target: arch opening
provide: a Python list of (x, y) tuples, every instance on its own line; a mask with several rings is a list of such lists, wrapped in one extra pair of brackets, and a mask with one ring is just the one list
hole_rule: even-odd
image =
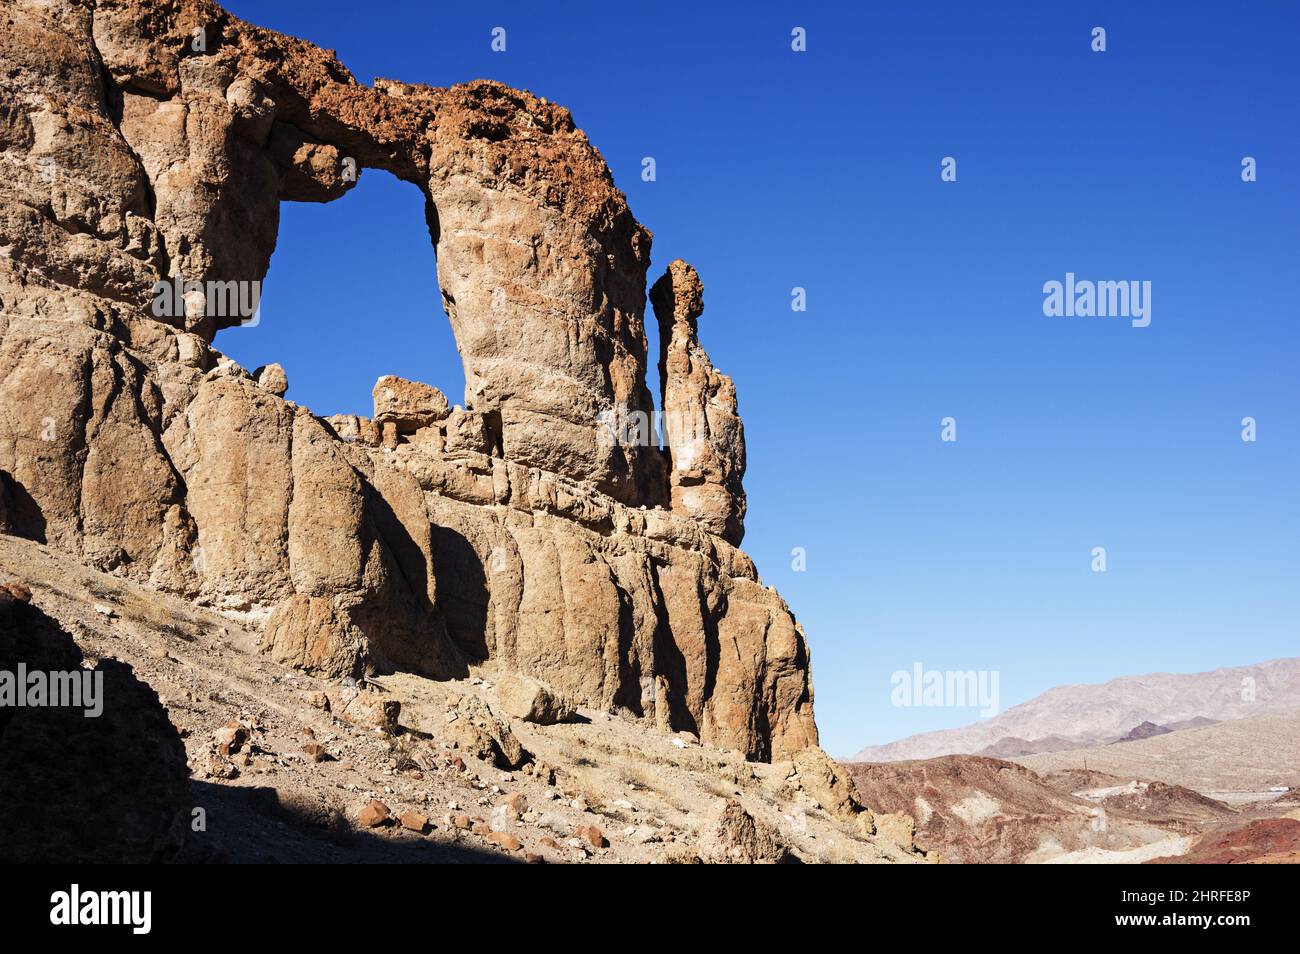
[(368, 169), (347, 194), (329, 203), (281, 202), (279, 235), (263, 287), (257, 324), (218, 331), (214, 346), (249, 370), (274, 362), (284, 366), (289, 388), (286, 397), (324, 417), (336, 414), (372, 415), (372, 389), (379, 377), (390, 374), (438, 387), (453, 405), (464, 401), (464, 370), (439, 287), (435, 253), (421, 189), (382, 170)]

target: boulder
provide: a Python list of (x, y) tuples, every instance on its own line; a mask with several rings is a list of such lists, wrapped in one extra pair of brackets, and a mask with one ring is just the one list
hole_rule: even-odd
[(446, 419), (450, 412), (448, 400), (442, 392), (433, 386), (388, 375), (379, 378), (373, 390), (374, 421), (380, 425), (393, 424), (398, 433), (411, 433)]
[(509, 715), (520, 720), (541, 725), (549, 725), (569, 721), (576, 713), (576, 708), (571, 701), (542, 681), (514, 673), (504, 673), (498, 679), (495, 686), (496, 695), (504, 712)]
[(504, 770), (516, 770), (531, 760), (531, 756), (506, 724), (492, 715), (485, 708), (476, 712), (453, 713), (446, 723), (443, 732), (445, 738), (474, 758), (490, 762)]
[(373, 728), (388, 732), (396, 731), (401, 708), (401, 702), (387, 697), (381, 693), (346, 686), (339, 688), (326, 690), (329, 711), (345, 721), (364, 728)]
[(599, 828), (593, 825), (579, 826), (575, 831), (575, 836), (597, 849), (608, 847), (608, 842)]
[(428, 832), (431, 827), (429, 819), (423, 814), (413, 811), (409, 811), (402, 814), (399, 819), (401, 827), (407, 830), (423, 834)]
[(522, 849), (522, 843), (518, 837), (509, 833), (493, 831), (489, 831), (483, 836), (485, 841), (509, 851), (518, 851)]
[(881, 814), (874, 814), (874, 834), (907, 850), (913, 850), (915, 846), (915, 819), (910, 815), (904, 812), (892, 812)]
[(850, 774), (819, 748), (806, 748), (795, 756), (794, 763), (800, 787), (812, 797), (824, 811), (833, 816), (853, 820), (866, 811), (857, 798), (856, 787)]
[(253, 377), (260, 388), (276, 396), (282, 397), (286, 394), (288, 387), (287, 376), (282, 366), (276, 362), (268, 365), (260, 367), (253, 372)]
[(358, 815), (358, 825), (364, 828), (376, 828), (388, 825), (391, 821), (391, 812), (387, 805), (377, 799), (373, 799), (361, 809)]

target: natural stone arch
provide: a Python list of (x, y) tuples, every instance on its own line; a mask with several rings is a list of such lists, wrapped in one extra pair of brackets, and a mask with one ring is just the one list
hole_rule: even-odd
[[(654, 410), (646, 382), (645, 294), (651, 235), (634, 219), (603, 160), (563, 107), (487, 80), (441, 90), (383, 80), (363, 87), (328, 53), (299, 40), (249, 26), (209, 2), (182, 3), (168, 21), (152, 5), (110, 1), (99, 4), (93, 23), (95, 44), (121, 91), (121, 130), (149, 172), (171, 271), (196, 280), (261, 280), (274, 245), (279, 199), (329, 201), (350, 187), (344, 170), (384, 169), (422, 189), (446, 305), (464, 364), (467, 408), (500, 417), (505, 452), (514, 459), (584, 479), (623, 502), (656, 504), (664, 500), (662, 466), (653, 449), (610, 445), (597, 437), (602, 415)], [(206, 31), (206, 51), (193, 53), (189, 40), (197, 29)], [(199, 322), (193, 329), (210, 340), (219, 322)]]
[[(0, 267), (0, 378), (0, 459), (0, 471), (17, 475), (43, 513), (50, 545), (94, 565), (211, 605), (259, 627), (277, 660), (332, 676), (391, 666), (433, 676), (463, 674), (467, 661), (543, 676), (594, 709), (621, 710), (757, 758), (783, 758), (816, 744), (806, 643), (788, 608), (729, 539), (735, 507), (655, 507), (667, 487), (653, 449), (599, 444), (591, 414), (649, 411), (643, 314), (649, 235), (632, 217), (603, 162), (562, 108), (491, 82), (439, 90), (381, 81), (363, 88), (325, 50), (244, 24), (203, 0), (96, 0), (95, 5), (19, 3), (12, 34), (0, 35), (0, 85), (20, 90), (2, 133), (25, 169), (46, 149), (70, 166), (56, 192), (33, 180), (0, 183), (0, 221), (13, 239)], [(386, 170), (423, 188), (445, 288), (455, 302), (458, 341), (480, 421), (500, 416), (496, 446), (456, 447), (442, 403), (419, 400), (415, 418), (399, 400), (350, 432), (286, 401), (272, 375), (255, 378), (209, 347), (222, 316), (149, 317), (150, 288), (162, 276), (217, 281), (260, 281), (270, 260), (280, 200), (327, 200), (347, 190), (346, 161)], [(734, 432), (734, 396), (697, 346), (693, 296), (678, 308), (678, 266), (665, 296), (667, 367), (686, 386), (684, 406), (708, 403), (709, 439)], [(743, 456), (721, 445), (680, 487), (738, 486)], [(36, 409), (57, 415), (58, 437), (33, 454)], [(186, 52), (194, 30), (211, 30), (205, 52)], [(528, 332), (518, 341), (501, 332), (516, 325)]]

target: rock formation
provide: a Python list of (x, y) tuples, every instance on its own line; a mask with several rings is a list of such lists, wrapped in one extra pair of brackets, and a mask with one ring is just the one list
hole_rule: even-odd
[(718, 863), (771, 864), (798, 863), (798, 859), (780, 840), (779, 834), (769, 826), (757, 821), (735, 799), (728, 799), (713, 835), (713, 849)]
[[(675, 262), (653, 296), (664, 336), (664, 410), (704, 416), (698, 454), (671, 433), (668, 460), (649, 440), (606, 439), (611, 417), (651, 414), (644, 315), (651, 235), (634, 219), (603, 160), (563, 107), (490, 81), (437, 89), (383, 80), (361, 86), (327, 50), (244, 23), (204, 0), (5, 0), (0, 54), (0, 529), (42, 541), (93, 565), (261, 625), (264, 651), (280, 662), (335, 676), (402, 669), (437, 678), (480, 664), (537, 677), (580, 705), (619, 711), (758, 759), (787, 758), (816, 744), (806, 640), (787, 608), (740, 550), (744, 448), (732, 383), (714, 370), (695, 333), (702, 300), (694, 270)], [(213, 349), (216, 332), (250, 319), (275, 244), (280, 201), (328, 201), (348, 191), (362, 169), (384, 169), (422, 189), (444, 302), (466, 370), (465, 404), (452, 408), (436, 389), (390, 377), (376, 384), (374, 415), (322, 419), (284, 399), (289, 380), (272, 364), (252, 375)]]
[(649, 293), (660, 328), (660, 372), (663, 391), (662, 404), (670, 454), (670, 496), (672, 509), (689, 515), (710, 531), (738, 547), (742, 539), (746, 504), (742, 483), (745, 467), (744, 435), (732, 380), (714, 369), (711, 360), (698, 341), (697, 321), (703, 310), (703, 287), (695, 269), (681, 260), (674, 260)]

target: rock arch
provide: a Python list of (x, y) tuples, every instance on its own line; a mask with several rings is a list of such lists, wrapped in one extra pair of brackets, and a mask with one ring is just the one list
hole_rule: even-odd
[[(563, 107), (490, 81), (438, 89), (383, 80), (362, 87), (328, 54), (297, 40), (247, 26), (210, 3), (181, 4), (161, 37), (155, 4), (103, 3), (94, 15), (94, 41), (120, 98), (120, 132), (146, 168), (160, 230), (173, 272), (194, 280), (261, 280), (274, 247), (279, 200), (328, 201), (344, 193), (365, 168), (383, 169), (421, 188), (439, 266), (440, 285), (464, 365), (467, 409), (500, 415), (503, 444), (512, 459), (586, 480), (622, 502), (657, 504), (663, 499), (661, 463), (648, 449), (597, 444), (596, 421), (615, 410), (653, 411), (646, 380), (645, 295), (651, 236), (633, 217), (604, 163)], [(198, 29), (209, 33), (205, 53), (186, 55), (186, 41)], [(201, 322), (192, 329), (209, 339), (222, 320)]]
[[(816, 744), (806, 640), (786, 606), (738, 548), (743, 453), (731, 382), (714, 371), (694, 334), (698, 307), (675, 308), (676, 266), (660, 319), (673, 400), (705, 410), (712, 452), (671, 483), (657, 449), (600, 440), (599, 417), (654, 410), (646, 383), (645, 291), (651, 236), (632, 216), (603, 161), (563, 107), (486, 80), (442, 90), (387, 81), (360, 86), (327, 50), (243, 23), (205, 0), (97, 0), (93, 4), (16, 0), (12, 27), (0, 36), (1, 149), (29, 174), (0, 184), (0, 472), (16, 476), (41, 511), (49, 544), (105, 568), (211, 604), (263, 627), (263, 648), (282, 662), (336, 675), (395, 666), (434, 676), (458, 675), (476, 663), (540, 675), (588, 706), (621, 710), (757, 758), (784, 757)], [(158, 280), (261, 281), (270, 262), (281, 200), (326, 201), (349, 189), (351, 167), (385, 169), (423, 189), (443, 287), (466, 374), (466, 408), (459, 416), (414, 382), (380, 381), (374, 417), (322, 419), (284, 400), (274, 374), (254, 377), (210, 347), (227, 315), (151, 315), (150, 296)], [(59, 167), (52, 182), (34, 173), (47, 156)], [(34, 437), (53, 416), (56, 438)]]

